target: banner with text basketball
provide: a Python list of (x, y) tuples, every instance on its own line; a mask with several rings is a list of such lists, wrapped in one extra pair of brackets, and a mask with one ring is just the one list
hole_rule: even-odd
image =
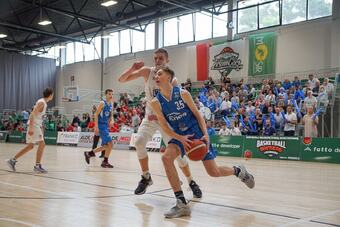
[(265, 33), (254, 35), (249, 36), (249, 61), (248, 74), (249, 76), (266, 75), (275, 73), (275, 68), (276, 46), (276, 34), (272, 32), (268, 33)]
[(300, 142), (299, 137), (276, 137), (254, 136), (245, 136), (244, 143), (244, 151), (248, 150), (252, 153), (252, 157), (254, 158), (277, 159), (300, 160), (300, 146), (299, 148)]

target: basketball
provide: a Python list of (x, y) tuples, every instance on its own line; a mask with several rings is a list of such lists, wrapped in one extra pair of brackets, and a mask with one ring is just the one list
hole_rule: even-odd
[(250, 150), (246, 150), (244, 153), (244, 156), (246, 160), (250, 159), (252, 156), (252, 152)]
[(206, 155), (208, 150), (206, 144), (202, 141), (198, 139), (193, 139), (195, 140), (192, 140), (191, 148), (188, 150), (186, 150), (186, 153), (190, 160), (195, 161), (199, 161), (203, 160), (203, 159)]

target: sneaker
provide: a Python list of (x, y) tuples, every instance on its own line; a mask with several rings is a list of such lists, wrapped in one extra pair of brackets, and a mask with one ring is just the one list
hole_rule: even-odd
[(89, 153), (90, 152), (84, 152), (85, 160), (87, 164), (90, 164), (90, 157), (91, 157)]
[(148, 186), (152, 185), (153, 183), (151, 176), (150, 174), (149, 179), (145, 178), (142, 174), (142, 179), (140, 180), (138, 185), (137, 188), (136, 188), (134, 193), (137, 195), (141, 195), (145, 193)]
[(101, 167), (106, 168), (113, 168), (113, 165), (112, 165), (108, 162), (103, 161), (101, 165)]
[(199, 186), (196, 182), (192, 180), (189, 185), (193, 193), (193, 197), (196, 198), (201, 198), (202, 196), (202, 192)]
[(235, 166), (240, 169), (240, 171), (238, 177), (242, 182), (246, 184), (246, 186), (250, 188), (254, 188), (255, 184), (254, 177), (249, 173), (248, 172), (243, 165), (238, 165), (240, 166)]
[(168, 211), (164, 213), (164, 216), (167, 218), (176, 218), (184, 216), (190, 216), (191, 212), (190, 208), (188, 204), (184, 204), (180, 199), (177, 199), (176, 205), (173, 207)]
[(17, 161), (11, 158), (12, 159), (9, 159), (6, 161), (10, 169), (14, 172), (16, 172), (15, 165)]
[(43, 169), (45, 168), (42, 168), (41, 164), (37, 164), (35, 165), (33, 170), (38, 173), (47, 173), (47, 170)]

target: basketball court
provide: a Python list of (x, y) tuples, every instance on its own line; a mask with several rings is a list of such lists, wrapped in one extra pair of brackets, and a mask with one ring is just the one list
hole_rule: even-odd
[[(151, 171), (154, 183), (148, 190), (145, 195), (134, 195), (134, 189), (140, 177), (138, 162), (134, 151), (126, 151), (114, 150), (110, 159), (115, 168), (111, 170), (100, 168), (101, 159), (92, 159), (90, 167), (85, 163), (83, 155), (84, 148), (52, 146), (47, 146), (44, 161), (49, 174), (36, 174), (32, 171), (34, 160), (34, 152), (23, 157), (17, 164), (17, 173), (10, 172), (5, 162), (0, 163), (0, 226), (149, 226), (293, 226), (340, 226), (340, 166), (335, 164), (322, 164), (303, 162), (252, 159), (247, 161), (241, 158), (221, 157), (216, 158), (219, 164), (233, 165), (239, 163), (245, 164), (248, 169), (254, 174), (256, 181), (256, 187), (251, 191), (235, 177), (216, 179), (207, 176), (200, 162), (190, 162), (193, 175), (203, 191), (203, 198), (199, 200), (191, 200), (190, 205), (192, 212), (190, 217), (171, 219), (164, 219), (163, 214), (175, 201), (164, 172), (159, 153), (149, 153)], [(17, 144), (0, 144), (0, 159), (4, 160), (14, 154), (23, 145)], [(192, 194), (183, 175), (179, 175), (184, 183), (182, 187), (186, 197), (192, 199)]]

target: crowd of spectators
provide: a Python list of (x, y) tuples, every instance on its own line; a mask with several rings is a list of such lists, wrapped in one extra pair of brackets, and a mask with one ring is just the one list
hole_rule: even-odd
[[(229, 77), (223, 77), (218, 85), (215, 82), (211, 77), (203, 85), (194, 101), (201, 113), (208, 122), (209, 128), (216, 130), (218, 135), (261, 135), (270, 136), (275, 135), (317, 137), (317, 125), (319, 121), (318, 115), (324, 111), (330, 97), (332, 97), (334, 88), (332, 83), (326, 77), (321, 85), (320, 81), (311, 74), (308, 81), (303, 84), (296, 76), (292, 82), (287, 79), (283, 81), (264, 79), (261, 84), (246, 84), (243, 79), (237, 82), (232, 83)], [(136, 132), (141, 121), (144, 118), (146, 101), (145, 98), (140, 98), (136, 104), (128, 94), (123, 93), (114, 105), (113, 111), (114, 123), (110, 128), (110, 132), (118, 132), (126, 130)], [(63, 115), (56, 115), (52, 114), (48, 115), (44, 124), (45, 130), (54, 131), (71, 131), (75, 132), (86, 131), (94, 131), (94, 115), (97, 107), (93, 105), (92, 112), (79, 115), (74, 115), (72, 121), (68, 119)], [(7, 130), (26, 131), (30, 111), (25, 110), (20, 113), (15, 112), (5, 113), (1, 117), (0, 126), (0, 130)], [(181, 84), (183, 88), (191, 91), (191, 82), (189, 78), (186, 82)]]
[(322, 83), (310, 73), (308, 81), (303, 84), (296, 76), (293, 81), (286, 79), (282, 81), (269, 79), (265, 79), (255, 88), (254, 84), (245, 84), (243, 79), (233, 84), (228, 76), (223, 78), (218, 87), (211, 77), (206, 81), (200, 90), (198, 95), (194, 100), (201, 113), (207, 120), (211, 120), (211, 124), (216, 128), (220, 128), (219, 135), (261, 135), (270, 136), (275, 135), (296, 136), (303, 135), (307, 137), (316, 137), (317, 133), (318, 115), (326, 110), (330, 98), (333, 94), (334, 87), (327, 77)]

